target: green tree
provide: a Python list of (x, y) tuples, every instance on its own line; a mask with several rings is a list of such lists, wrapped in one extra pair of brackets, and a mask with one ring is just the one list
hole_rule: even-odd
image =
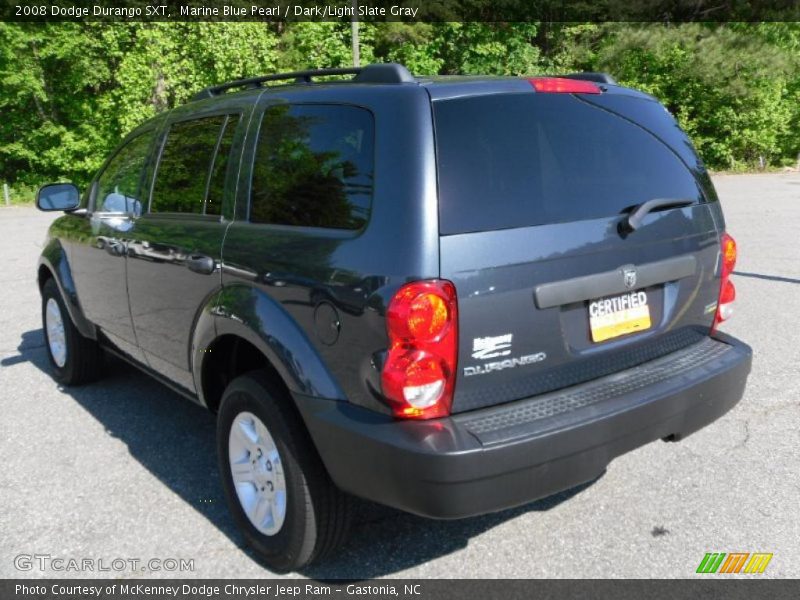
[[(588, 68), (612, 72), (621, 83), (651, 93), (667, 106), (690, 136), (707, 162), (716, 168), (734, 168), (757, 165), (761, 157), (774, 164), (791, 152), (791, 138), (798, 142), (797, 99), (798, 66), (796, 44), (797, 25), (770, 24), (684, 24), (673, 26), (607, 24), (600, 29), (594, 50), (581, 54), (590, 58)], [(786, 35), (777, 35), (781, 29)]]
[[(652, 93), (673, 112), (694, 141), (706, 162), (713, 168), (740, 168), (756, 166), (762, 157), (769, 165), (792, 164), (800, 151), (800, 23), (650, 24), (624, 23), (410, 23), (360, 23), (361, 62), (400, 61), (418, 75), (486, 74), (503, 75), (553, 74), (585, 70), (607, 70), (623, 84)], [(198, 89), (227, 80), (285, 70), (349, 66), (352, 60), (350, 22), (316, 23), (0, 23), (0, 178), (15, 185), (35, 185), (47, 180), (68, 179), (84, 185), (120, 138), (143, 120), (189, 100)]]
[[(287, 25), (280, 36), (278, 65), (280, 69), (290, 71), (317, 68), (328, 68), (352, 66), (351, 35), (351, 24), (347, 22), (294, 22)], [(361, 24), (360, 35), (361, 61), (365, 64), (373, 61), (371, 46), (374, 29)]]
[(437, 23), (435, 40), (437, 51), (443, 62), (441, 70), (442, 74), (469, 74), (522, 75), (536, 73), (540, 70), (539, 49), (534, 44), (538, 24), (532, 23)]
[(0, 125), (0, 171), (5, 181), (27, 183), (65, 178), (84, 184), (123, 135), (145, 119), (186, 101), (199, 89), (222, 81), (274, 71), (277, 64), (277, 35), (262, 23), (127, 23), (114, 24), (86, 23), (26, 24), (0, 23), (0, 107), (5, 117)]

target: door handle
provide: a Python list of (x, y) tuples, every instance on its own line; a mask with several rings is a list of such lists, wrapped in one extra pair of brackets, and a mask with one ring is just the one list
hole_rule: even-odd
[(186, 265), (191, 271), (203, 274), (210, 274), (214, 272), (216, 268), (216, 263), (213, 258), (205, 255), (191, 255), (186, 260)]

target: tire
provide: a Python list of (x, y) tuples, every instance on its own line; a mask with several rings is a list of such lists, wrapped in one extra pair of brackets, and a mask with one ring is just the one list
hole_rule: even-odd
[[(328, 555), (345, 541), (351, 521), (351, 499), (333, 484), (291, 399), (260, 370), (239, 377), (230, 382), (223, 395), (217, 423), (217, 446), (220, 472), (226, 499), (233, 517), (248, 543), (267, 567), (277, 572), (296, 570)], [(236, 468), (238, 485), (233, 482)]]
[(56, 380), (65, 385), (71, 386), (83, 384), (96, 380), (100, 375), (102, 364), (102, 352), (96, 341), (82, 336), (73, 323), (67, 310), (60, 292), (54, 280), (48, 278), (42, 289), (42, 320), (48, 357)]

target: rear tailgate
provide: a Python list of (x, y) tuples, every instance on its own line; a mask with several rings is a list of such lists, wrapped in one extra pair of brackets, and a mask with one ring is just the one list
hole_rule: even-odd
[[(513, 93), (442, 99), (434, 102), (439, 188), (441, 276), (454, 282), (458, 293), (460, 341), (453, 413), (528, 397), (619, 371), (702, 340), (711, 327), (719, 289), (717, 269), (721, 216), (710, 184), (687, 139), (664, 109), (650, 99), (614, 88), (603, 95)], [(691, 200), (691, 205), (649, 213), (639, 230), (620, 234), (619, 223), (633, 206), (655, 198)]]

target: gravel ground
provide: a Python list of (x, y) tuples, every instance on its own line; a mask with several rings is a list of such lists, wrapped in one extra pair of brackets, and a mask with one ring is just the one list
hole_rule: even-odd
[[(731, 232), (739, 243), (736, 316), (723, 329), (754, 346), (754, 368), (744, 400), (723, 419), (678, 444), (653, 443), (615, 460), (601, 479), (581, 489), (498, 514), (454, 522), (429, 521), (371, 505), (364, 506), (353, 537), (336, 558), (295, 575), (317, 578), (427, 577), (691, 577), (706, 551), (773, 552), (766, 576), (800, 578), (800, 471), (797, 463), (800, 440), (800, 325), (800, 262), (797, 241), (800, 218), (800, 175), (719, 176), (715, 179)], [(0, 313), (0, 462), (5, 465), (0, 480), (0, 577), (94, 576), (90, 573), (61, 572), (50, 569), (16, 570), (14, 560), (20, 554), (102, 559), (107, 566), (114, 559), (194, 559), (193, 572), (124, 570), (93, 573), (103, 577), (271, 577), (248, 553), (225, 508), (213, 453), (214, 417), (125, 364), (111, 363), (109, 377), (94, 385), (63, 390), (49, 377), (33, 270), (51, 216), (23, 207), (0, 208), (0, 254), (5, 260), (0, 282), (4, 293)]]

